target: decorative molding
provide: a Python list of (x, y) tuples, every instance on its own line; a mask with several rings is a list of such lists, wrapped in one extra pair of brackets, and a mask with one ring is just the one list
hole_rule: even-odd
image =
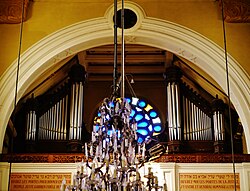
[[(102, 17), (80, 22), (66, 27), (47, 36), (26, 50), (21, 56), (19, 85), (17, 101), (21, 98), (30, 85), (43, 73), (49, 68), (55, 66), (59, 63), (53, 63), (53, 58), (68, 49), (71, 49), (72, 54), (94, 47), (113, 43), (113, 32), (108, 23), (107, 17)], [(136, 37), (136, 44), (146, 45), (163, 49), (181, 56), (177, 51), (181, 48), (184, 52), (183, 58), (189, 60), (192, 54), (197, 57), (194, 64), (213, 78), (221, 87), (226, 92), (226, 79), (221, 77), (221, 73), (225, 73), (224, 50), (219, 46), (210, 40), (198, 33), (192, 30), (178, 24), (154, 18), (147, 18), (146, 16), (138, 29), (128, 34)], [(232, 56), (228, 53), (229, 73), (230, 84), (232, 93), (231, 96), (232, 103), (235, 107), (243, 125), (246, 139), (247, 148), (247, 152), (250, 153), (250, 123), (249, 116), (250, 96), (249, 75)], [(1, 108), (0, 113), (1, 118), (0, 123), (0, 153), (2, 152), (2, 148), (6, 126), (13, 110), (14, 91), (17, 60), (15, 60), (0, 78), (0, 104)]]
[[(59, 154), (52, 154), (54, 153), (49, 154), (45, 153), (45, 154), (4, 154), (0, 155), (0, 162), (24, 163), (72, 163), (81, 162), (84, 157), (84, 154), (79, 153)], [(171, 162), (176, 163), (231, 163), (232, 161), (232, 155), (230, 154), (166, 154), (164, 155), (163, 155), (159, 158), (153, 161), (155, 162), (160, 163), (167, 163)], [(250, 154), (235, 154), (234, 159), (236, 163), (250, 162)]]
[[(165, 163), (167, 162), (184, 163), (232, 163), (232, 155), (230, 154), (167, 154), (163, 155), (159, 158), (154, 161), (157, 162), (161, 162)], [(250, 162), (250, 155), (246, 154), (235, 154), (234, 157), (234, 161), (237, 163)]]
[[(250, 1), (248, 0), (224, 0), (224, 18), (226, 22), (233, 23), (249, 23), (250, 21)], [(220, 8), (221, 6), (221, 1), (220, 3)]]
[(0, 24), (14, 24), (21, 23), (22, 17), (22, 10), (23, 4), (22, 4), (24, 1), (24, 21), (28, 20), (27, 19), (27, 12), (28, 8), (29, 0), (1, 0), (0, 3)]
[(82, 154), (73, 153), (65, 154), (48, 154), (44, 153), (46, 154), (15, 154), (9, 155), (11, 154), (6, 154), (0, 155), (0, 161), (3, 162), (22, 163), (70, 163), (81, 162), (84, 155)]

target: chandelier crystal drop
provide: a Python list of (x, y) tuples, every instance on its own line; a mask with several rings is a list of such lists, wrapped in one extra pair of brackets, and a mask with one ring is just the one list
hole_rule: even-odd
[(154, 176), (150, 167), (149, 170), (148, 175), (145, 175), (146, 183), (143, 182), (139, 169), (144, 166), (146, 159), (146, 155), (145, 157), (147, 140), (141, 143), (137, 142), (137, 124), (130, 120), (131, 107), (127, 100), (115, 97), (111, 99), (105, 98), (99, 108), (101, 115), (99, 124), (95, 124), (92, 133), (91, 141), (89, 144), (85, 143), (85, 157), (83, 161), (78, 164), (77, 171), (73, 179), (73, 185), (66, 186), (66, 182), (64, 179), (61, 187), (61, 191), (131, 191), (161, 190), (164, 189), (166, 191), (166, 185), (163, 187), (158, 185), (158, 180), (157, 176)]
[[(145, 166), (144, 164), (147, 160), (147, 155), (146, 146), (151, 140), (148, 136), (144, 141), (138, 141), (137, 124), (135, 120), (131, 120), (130, 116), (132, 111), (129, 101), (124, 96), (125, 92), (124, 51), (124, 0), (122, 0), (122, 9), (121, 14), (122, 22), (122, 49), (121, 54), (122, 60), (121, 75), (118, 81), (117, 72), (117, 15), (114, 13), (114, 63), (113, 84), (113, 91), (110, 98), (105, 98), (101, 104), (98, 111), (100, 118), (93, 126), (90, 142), (84, 144), (84, 152), (85, 156), (82, 161), (77, 167), (77, 171), (73, 178), (73, 184), (66, 187), (66, 180), (64, 179), (61, 186), (61, 191), (150, 191), (167, 190), (166, 183), (162, 186), (158, 186), (158, 180), (149, 167), (148, 175), (145, 175)], [(143, 180), (139, 169), (144, 166), (144, 178)], [(114, 12), (117, 13), (117, 0), (114, 0)], [(118, 92), (120, 89), (120, 97)]]

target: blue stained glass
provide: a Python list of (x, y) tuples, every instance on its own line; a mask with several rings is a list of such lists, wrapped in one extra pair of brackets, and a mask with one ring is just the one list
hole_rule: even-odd
[(143, 140), (140, 136), (138, 139), (138, 143), (142, 143), (143, 141)]
[(112, 131), (113, 130), (108, 130), (107, 134), (110, 136)]
[(144, 128), (148, 126), (148, 123), (146, 122), (140, 122), (136, 125), (139, 127)]
[(137, 111), (141, 111), (143, 110), (137, 107), (136, 108)]
[(140, 129), (136, 131), (138, 132), (138, 133), (144, 136), (148, 135), (148, 131), (144, 129)]
[[(131, 98), (125, 98), (127, 102), (131, 104), (131, 108), (130, 119), (137, 122), (138, 131), (138, 139), (137, 141), (142, 144), (144, 140), (148, 138), (145, 137), (149, 137), (153, 134), (158, 134), (162, 131), (161, 120), (159, 117), (158, 113), (154, 110), (152, 106), (150, 105), (145, 101), (138, 98), (133, 97)], [(93, 128), (97, 131), (101, 128), (103, 131), (107, 131), (102, 127), (100, 125), (100, 120), (101, 114), (102, 113), (98, 112), (96, 118), (95, 116)], [(113, 109), (114, 109), (114, 102), (109, 102), (109, 106)], [(111, 117), (108, 113), (105, 117), (106, 120), (110, 120)], [(110, 135), (112, 130), (108, 130), (108, 135)]]
[(130, 103), (131, 101), (131, 99), (130, 98), (126, 98), (127, 102)]
[(158, 117), (154, 119), (152, 119), (152, 120), (154, 124), (159, 123), (161, 123), (161, 121), (159, 117)]
[(109, 106), (112, 107), (114, 107), (114, 102), (109, 102)]
[(106, 115), (106, 119), (109, 120), (110, 118), (110, 116), (108, 115)]
[(145, 119), (150, 120), (149, 116), (146, 114), (145, 115)]
[(134, 105), (137, 105), (137, 103), (139, 99), (134, 97), (132, 99), (132, 103), (130, 104)]
[(97, 131), (99, 130), (99, 126), (97, 125), (94, 126), (96, 132)]
[(133, 117), (135, 114), (135, 110), (132, 110), (130, 114), (130, 117)]
[(135, 117), (136, 122), (137, 121), (140, 121), (143, 117), (143, 115), (139, 114), (138, 113)]
[(138, 105), (141, 107), (145, 107), (146, 105), (147, 104), (143, 101), (140, 101)]
[(150, 114), (151, 117), (155, 118), (157, 115), (158, 114), (154, 111), (151, 111)]
[(161, 131), (161, 126), (157, 125), (159, 126), (155, 126), (154, 129), (154, 131), (159, 132)]

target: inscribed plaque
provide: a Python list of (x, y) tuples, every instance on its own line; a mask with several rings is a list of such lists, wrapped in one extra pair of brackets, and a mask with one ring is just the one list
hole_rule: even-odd
[[(235, 191), (235, 187), (234, 174), (232, 173), (180, 173), (179, 176), (179, 181), (180, 191)], [(239, 175), (238, 172), (235, 176), (236, 184), (236, 191), (240, 191), (240, 184)]]
[(71, 178), (71, 173), (22, 173), (13, 173), (11, 174), (10, 191), (59, 191), (60, 189), (63, 178), (65, 177), (67, 185), (70, 184)]

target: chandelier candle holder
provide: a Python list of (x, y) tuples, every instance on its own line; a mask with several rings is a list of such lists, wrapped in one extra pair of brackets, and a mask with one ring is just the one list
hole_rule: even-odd
[[(117, 75), (117, 0), (114, 0), (114, 57), (113, 92), (110, 98), (105, 98), (101, 104), (98, 112), (100, 116), (99, 120), (94, 124), (91, 136), (91, 140), (89, 143), (85, 143), (84, 148), (85, 156), (82, 161), (78, 166), (77, 171), (73, 178), (73, 184), (66, 187), (66, 180), (64, 179), (61, 186), (61, 191), (150, 191), (167, 190), (166, 187), (158, 186), (158, 178), (151, 173), (151, 168), (149, 168), (149, 174), (144, 177), (148, 180), (146, 184), (142, 180), (139, 170), (142, 167), (147, 160), (146, 145), (151, 141), (149, 136), (142, 141), (138, 141), (137, 122), (130, 119), (132, 108), (128, 101), (124, 96), (125, 92), (125, 75), (124, 68), (125, 64), (124, 51), (124, 0), (122, 0), (121, 22), (122, 24), (122, 49), (121, 53), (122, 60), (121, 75), (119, 81)], [(120, 98), (118, 92), (120, 89)]]
[(148, 141), (147, 138), (143, 143), (138, 143), (137, 138), (137, 124), (130, 120), (131, 107), (127, 100), (125, 99), (113, 97), (113, 99), (105, 98), (99, 108), (99, 111), (101, 115), (99, 123), (94, 125), (91, 141), (90, 143), (85, 143), (85, 157), (79, 165), (73, 179), (73, 185), (67, 186), (65, 180), (62, 181), (61, 191), (117, 191), (132, 191), (161, 190), (164, 188), (158, 185), (158, 178), (152, 174), (150, 167), (148, 174), (144, 177), (148, 180), (146, 185), (141, 179), (141, 175), (139, 171), (146, 161), (146, 145)]

